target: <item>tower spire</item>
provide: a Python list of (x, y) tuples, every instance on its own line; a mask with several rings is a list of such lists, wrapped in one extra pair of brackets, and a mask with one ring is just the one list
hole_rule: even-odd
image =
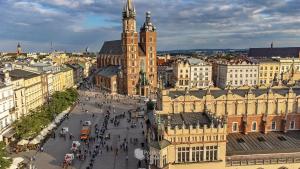
[(126, 0), (126, 2), (124, 6), (123, 13), (123, 18), (129, 18), (133, 17), (134, 18), (136, 14), (134, 5), (133, 4), (133, 0)]

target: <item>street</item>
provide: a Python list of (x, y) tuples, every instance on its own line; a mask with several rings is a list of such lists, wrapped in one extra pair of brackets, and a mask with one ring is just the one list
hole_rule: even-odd
[[(72, 163), (68, 168), (79, 169), (95, 168), (100, 169), (131, 169), (138, 168), (139, 161), (134, 156), (134, 150), (141, 147), (141, 143), (145, 141), (142, 133), (144, 125), (143, 124), (143, 119), (134, 119), (128, 123), (129, 115), (128, 110), (136, 109), (139, 105), (137, 101), (126, 98), (115, 100), (117, 101), (111, 100), (109, 96), (105, 96), (102, 94), (93, 92), (79, 91), (80, 95), (79, 99), (80, 101), (69, 115), (69, 119), (67, 119), (55, 130), (55, 138), (49, 138), (43, 146), (43, 152), (40, 151), (36, 152), (28, 152), (33, 158), (32, 164), (38, 168), (36, 169), (57, 169), (62, 168), (65, 154), (70, 153), (73, 140), (80, 141), (81, 120), (83, 121), (91, 121), (92, 125), (91, 136), (93, 139), (87, 144), (81, 142), (80, 150), (83, 155), (86, 150), (87, 156), (85, 160), (78, 159), (75, 153), (75, 158)], [(101, 139), (97, 137), (94, 126), (103, 126), (105, 113), (110, 112), (110, 120), (108, 120), (107, 130), (105, 131), (104, 136), (110, 135), (110, 139), (104, 140), (101, 145)], [(59, 133), (63, 127), (69, 127), (69, 133), (66, 138), (59, 136)], [(96, 145), (100, 145), (97, 155), (92, 155)], [(137, 127), (131, 128), (131, 127), (133, 120)], [(112, 119), (117, 116), (116, 120), (114, 124)], [(70, 139), (69, 135), (73, 135), (73, 139)], [(92, 156), (94, 156), (93, 161), (91, 163)], [(100, 105), (104, 102), (103, 106)], [(128, 150), (125, 149), (125, 145)]]

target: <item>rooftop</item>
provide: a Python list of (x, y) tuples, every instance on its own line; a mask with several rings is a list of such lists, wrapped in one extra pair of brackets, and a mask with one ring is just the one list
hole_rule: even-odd
[(249, 51), (248, 56), (251, 57), (279, 57), (277, 56), (284, 57), (299, 57), (300, 47), (284, 47), (280, 48), (250, 48)]
[(233, 133), (228, 135), (227, 138), (227, 145), (226, 152), (227, 156), (238, 155), (263, 154), (280, 153), (284, 153), (299, 152), (300, 150), (300, 131), (290, 131), (286, 133), (278, 132), (271, 132), (266, 134), (258, 133), (249, 133), (246, 135), (239, 133)]
[(38, 76), (39, 76), (39, 74), (23, 70), (19, 69), (13, 69), (15, 70), (11, 70), (9, 73), (10, 77), (14, 80), (20, 79), (22, 78), (27, 79), (32, 78)]
[[(104, 42), (104, 43), (99, 53), (100, 54), (112, 55), (121, 56), (123, 55), (122, 45), (122, 41), (120, 40), (115, 40), (111, 41), (108, 41)], [(145, 56), (145, 52), (143, 50), (140, 45), (138, 46), (139, 50), (139, 54), (140, 58), (141, 56)]]
[(202, 127), (205, 125), (209, 126), (214, 123), (214, 127), (216, 127), (218, 123), (217, 119), (211, 117), (209, 114), (205, 113), (193, 112), (195, 113), (183, 113), (164, 115), (160, 115), (160, 119), (162, 123), (166, 126), (170, 123), (172, 129), (173, 128), (176, 126), (182, 127), (183, 124), (187, 127), (191, 125), (195, 128), (198, 124), (201, 128)]
[(120, 66), (110, 66), (100, 69), (100, 72), (99, 70), (98, 75), (106, 77), (111, 77), (117, 75), (121, 70)]
[[(180, 96), (188, 95), (192, 95), (198, 98), (202, 98), (207, 95), (208, 91), (213, 97), (217, 98), (228, 93), (228, 90), (222, 90), (216, 89), (218, 90), (209, 90), (211, 91), (205, 90), (189, 90), (187, 95), (185, 90), (170, 90), (168, 96), (174, 99)], [(241, 96), (242, 97), (243, 97), (249, 93), (249, 89), (235, 89), (231, 90), (232, 94)], [(251, 92), (257, 97), (259, 96), (267, 93), (271, 91), (270, 90), (265, 88), (263, 89), (251, 89)], [(273, 88), (275, 89), (271, 89), (272, 92), (280, 95), (285, 96), (287, 93), (288, 95), (289, 89), (287, 88)], [(295, 88), (292, 88), (296, 95), (300, 95), (300, 88)]]

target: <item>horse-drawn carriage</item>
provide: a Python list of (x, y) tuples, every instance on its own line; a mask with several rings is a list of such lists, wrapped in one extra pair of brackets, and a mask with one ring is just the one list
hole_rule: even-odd
[(81, 145), (79, 141), (73, 141), (72, 144), (71, 150), (74, 154), (75, 153), (80, 149), (80, 145)]
[(71, 165), (72, 165), (72, 161), (74, 160), (74, 154), (66, 154), (64, 158), (63, 167), (65, 169), (69, 168), (67, 167)]

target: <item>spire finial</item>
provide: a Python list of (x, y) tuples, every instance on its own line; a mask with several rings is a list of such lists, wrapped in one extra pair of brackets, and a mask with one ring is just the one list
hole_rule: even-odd
[(135, 8), (133, 4), (133, 0), (126, 0), (126, 2), (124, 6), (123, 13), (123, 17), (135, 17)]

